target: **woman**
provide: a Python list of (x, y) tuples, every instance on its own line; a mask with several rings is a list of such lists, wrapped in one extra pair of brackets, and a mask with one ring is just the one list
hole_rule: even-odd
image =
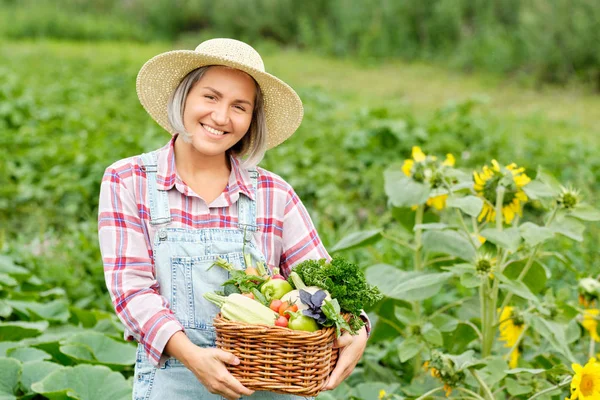
[[(204, 292), (219, 290), (228, 276), (225, 271), (210, 267), (218, 256), (242, 267), (244, 253), (250, 254), (255, 262), (262, 261), (271, 268), (278, 267), (286, 275), (294, 265), (306, 259), (329, 258), (304, 207), (292, 188), (279, 176), (255, 166), (262, 158), (265, 150), (281, 143), (297, 130), (303, 115), (302, 102), (292, 88), (277, 78), (265, 72), (261, 56), (247, 44), (232, 39), (212, 39), (202, 43), (193, 51), (171, 51), (152, 58), (141, 68), (137, 81), (138, 97), (150, 116), (172, 135), (171, 142), (156, 151), (116, 162), (106, 170), (101, 187), (99, 211), (99, 236), (107, 285), (117, 314), (126, 327), (126, 339), (139, 341), (133, 391), (135, 399), (237, 399), (242, 396), (254, 399), (296, 399), (300, 397), (250, 391), (229, 373), (224, 364), (239, 364), (235, 355), (215, 348), (215, 336), (212, 320), (219, 310), (202, 297)], [(348, 376), (360, 358), (366, 345), (367, 334), (364, 328), (356, 337), (345, 333), (335, 344), (341, 348), (339, 361), (324, 389), (332, 389)]]

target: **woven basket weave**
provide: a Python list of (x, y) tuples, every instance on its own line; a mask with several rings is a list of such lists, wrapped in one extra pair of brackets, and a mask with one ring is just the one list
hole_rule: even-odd
[(249, 324), (225, 320), (219, 315), (212, 321), (216, 331), (216, 344), (218, 348), (235, 354), (241, 361), (237, 366), (227, 365), (228, 371), (245, 386), (253, 390), (265, 390), (283, 394), (292, 394), (306, 396), (316, 396), (325, 384), (338, 359), (338, 350), (333, 348), (335, 336), (335, 327), (325, 328), (315, 332), (294, 331), (287, 328), (272, 326)]

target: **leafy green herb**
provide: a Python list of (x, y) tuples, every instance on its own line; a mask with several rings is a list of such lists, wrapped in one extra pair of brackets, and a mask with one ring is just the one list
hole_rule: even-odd
[(327, 319), (322, 325), (325, 326), (335, 326), (337, 338), (341, 335), (341, 329), (344, 329), (348, 331), (352, 334), (356, 334), (356, 330), (352, 329), (351, 327), (340, 313), (341, 311), (340, 306), (337, 300), (338, 299), (334, 299), (330, 301), (325, 301), (321, 308), (321, 310)]
[(294, 267), (294, 271), (298, 273), (304, 283), (308, 286), (317, 286), (328, 291), (333, 299), (337, 299), (342, 310), (350, 313), (357, 318), (363, 309), (371, 306), (382, 299), (383, 295), (379, 291), (379, 289), (368, 284), (364, 274), (358, 265), (351, 263), (340, 257), (335, 257), (330, 263), (325, 260), (307, 260)]

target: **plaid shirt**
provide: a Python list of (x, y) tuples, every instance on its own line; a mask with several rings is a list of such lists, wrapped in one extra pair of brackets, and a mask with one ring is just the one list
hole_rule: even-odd
[[(165, 345), (172, 335), (183, 328), (169, 308), (168, 301), (160, 295), (154, 269), (152, 243), (157, 229), (149, 223), (150, 216), (147, 201), (147, 175), (141, 170), (141, 157), (132, 157), (117, 162), (107, 168), (102, 181), (99, 204), (99, 237), (106, 283), (117, 314), (126, 327), (125, 336), (127, 340), (136, 340), (144, 345), (153, 363), (158, 364)], [(167, 145), (158, 150), (158, 188), (168, 192), (173, 227), (194, 229), (209, 228), (226, 228), (237, 229), (237, 200), (242, 193), (257, 201), (257, 220), (258, 230), (255, 234), (256, 244), (263, 253), (270, 268), (279, 267), (282, 273), (287, 276), (294, 265), (306, 259), (330, 258), (321, 241), (305, 208), (291, 186), (280, 177), (259, 167), (258, 188), (255, 199), (251, 189), (252, 185), (248, 171), (241, 168), (238, 159), (231, 157), (232, 169), (227, 187), (220, 196), (208, 205), (183, 182), (176, 173), (174, 151), (175, 136)]]

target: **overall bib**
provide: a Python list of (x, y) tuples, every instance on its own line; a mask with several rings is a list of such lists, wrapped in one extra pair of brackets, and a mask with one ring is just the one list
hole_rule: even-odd
[[(254, 261), (265, 262), (265, 258), (254, 242), (253, 232), (257, 231), (256, 218), (256, 202), (242, 193), (238, 200), (238, 229), (217, 228), (193, 229), (170, 227), (171, 217), (167, 191), (159, 190), (156, 184), (157, 162), (155, 152), (141, 155), (146, 171), (151, 224), (157, 228), (152, 246), (153, 250), (156, 277), (160, 286), (160, 294), (168, 300), (172, 311), (185, 329), (185, 333), (192, 342), (201, 347), (215, 347), (216, 334), (211, 322), (219, 311), (218, 307), (203, 298), (204, 293), (222, 290), (222, 283), (228, 279), (230, 273), (219, 267), (209, 268), (220, 256), (240, 269), (244, 269), (243, 253), (250, 254)], [(133, 385), (133, 400), (166, 399), (189, 400), (224, 400), (222, 396), (210, 393), (186, 367), (175, 358), (168, 359), (162, 367), (156, 368), (149, 362), (142, 345), (138, 344)], [(251, 396), (242, 399), (271, 400), (291, 400), (310, 399), (302, 396), (276, 394), (271, 392), (257, 391)], [(257, 170), (250, 170), (252, 189), (256, 194), (258, 174)]]

